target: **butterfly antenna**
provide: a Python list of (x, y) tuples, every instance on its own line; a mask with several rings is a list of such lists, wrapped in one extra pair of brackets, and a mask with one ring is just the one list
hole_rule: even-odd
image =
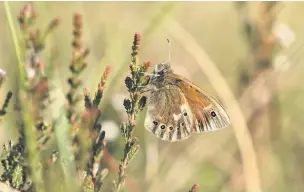
[(167, 39), (168, 45), (168, 53), (169, 51), (168, 56), (168, 60), (170, 66), (171, 60), (171, 43), (169, 39)]

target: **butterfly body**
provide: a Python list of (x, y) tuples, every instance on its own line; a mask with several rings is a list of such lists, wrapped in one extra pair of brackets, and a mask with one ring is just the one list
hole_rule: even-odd
[(152, 76), (149, 83), (151, 87), (147, 113), (145, 120), (145, 127), (157, 137), (163, 140), (172, 141), (170, 142), (186, 139), (193, 133), (198, 133), (217, 130), (228, 126), (230, 121), (228, 116), (224, 109), (216, 99), (204, 92), (197, 86), (182, 76), (174, 74), (169, 64), (163, 64), (165, 63), (156, 65)]

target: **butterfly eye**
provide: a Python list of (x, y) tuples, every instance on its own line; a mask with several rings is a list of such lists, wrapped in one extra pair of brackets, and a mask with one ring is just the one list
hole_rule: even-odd
[(216, 113), (213, 111), (212, 110), (211, 115), (212, 117), (216, 117)]
[(156, 127), (158, 124), (158, 122), (157, 121), (153, 121), (153, 123)]
[(187, 112), (183, 112), (185, 113), (182, 115), (187, 116)]
[(165, 129), (165, 125), (161, 125), (161, 129)]

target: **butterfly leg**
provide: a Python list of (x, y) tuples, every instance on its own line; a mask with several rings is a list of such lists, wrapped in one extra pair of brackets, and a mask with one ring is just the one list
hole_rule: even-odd
[(153, 74), (145, 72), (144, 72), (138, 72), (147, 76), (153, 76), (156, 77), (161, 75), (155, 74), (151, 73)]
[(142, 90), (141, 93), (143, 93), (151, 91), (151, 89), (145, 89), (147, 90)]

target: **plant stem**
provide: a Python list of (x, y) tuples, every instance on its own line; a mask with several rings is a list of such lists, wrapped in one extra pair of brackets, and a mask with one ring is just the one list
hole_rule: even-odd
[(24, 62), (23, 64), (20, 48), (20, 44), (19, 46), (17, 35), (15, 30), (11, 13), (9, 5), (7, 1), (4, 1), (4, 5), (5, 11), (7, 18), (9, 26), (11, 31), (13, 43), (14, 43), (15, 51), (17, 58), (18, 62), (19, 76), (20, 82), (24, 82), (25, 78), (24, 67)]

